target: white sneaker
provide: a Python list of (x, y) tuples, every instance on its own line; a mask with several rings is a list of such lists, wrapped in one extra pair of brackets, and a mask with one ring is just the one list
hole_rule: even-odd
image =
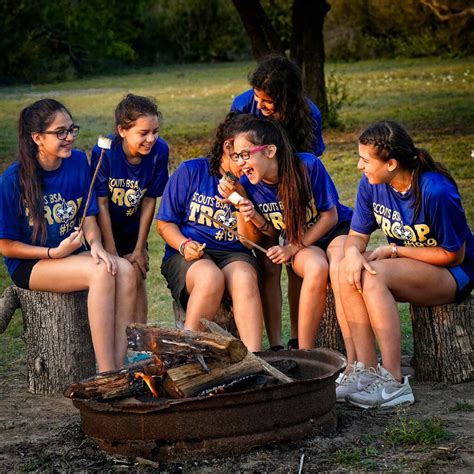
[(351, 372), (347, 373), (341, 373), (336, 380), (336, 402), (344, 402), (347, 395), (361, 390), (371, 383), (377, 376), (375, 369), (373, 368), (366, 369), (364, 363), (356, 361), (351, 365)]
[(347, 395), (346, 401), (356, 406), (363, 408), (368, 408), (391, 407), (399, 405), (411, 405), (414, 401), (414, 396), (409, 383), (409, 377), (404, 375), (402, 383), (398, 382), (386, 369), (379, 365), (377, 372), (377, 377), (361, 391), (354, 392)]

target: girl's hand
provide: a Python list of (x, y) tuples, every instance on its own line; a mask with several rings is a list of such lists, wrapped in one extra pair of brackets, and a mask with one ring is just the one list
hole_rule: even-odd
[(184, 246), (183, 251), (184, 257), (186, 261), (190, 261), (198, 259), (202, 257), (204, 253), (203, 250), (205, 247), (205, 245), (195, 241), (190, 241)]
[(238, 208), (243, 217), (245, 222), (248, 222), (253, 219), (257, 216), (257, 212), (255, 210), (254, 204), (249, 200), (245, 198), (241, 200), (240, 200)]
[(90, 252), (93, 260), (97, 265), (101, 260), (105, 263), (107, 267), (107, 271), (114, 276), (116, 275), (118, 269), (118, 265), (117, 261), (118, 257), (109, 253), (103, 248), (101, 244), (92, 243)]
[(62, 241), (58, 247), (51, 249), (50, 254), (51, 258), (57, 259), (65, 257), (71, 254), (82, 246), (83, 242), (84, 235), (82, 230), (74, 230), (71, 234)]
[(219, 181), (218, 186), (218, 190), (220, 195), (226, 199), (227, 199), (232, 192), (236, 191), (237, 185), (236, 187), (236, 182), (229, 181), (226, 177), (222, 177)]
[(125, 255), (124, 258), (128, 260), (131, 264), (137, 265), (141, 273), (143, 279), (146, 279), (147, 272), (149, 271), (149, 257), (148, 253), (146, 249), (142, 251), (138, 251), (135, 249), (132, 254)]
[(266, 255), (273, 263), (278, 264), (283, 264), (291, 260), (294, 255), (301, 249), (297, 247), (290, 244), (289, 245), (279, 246), (274, 246), (269, 248)]
[(350, 251), (346, 251), (344, 272), (345, 271), (347, 282), (352, 286), (360, 293), (362, 294), (361, 276), (363, 269), (376, 276), (376, 273), (373, 269), (369, 264), (365, 257), (357, 250), (351, 249)]
[(392, 252), (392, 247), (389, 245), (385, 245), (375, 248), (367, 257), (367, 261), (381, 260), (382, 259), (391, 258)]

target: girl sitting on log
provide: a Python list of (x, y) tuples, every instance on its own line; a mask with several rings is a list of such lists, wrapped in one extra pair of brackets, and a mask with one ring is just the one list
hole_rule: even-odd
[[(323, 154), (325, 147), (322, 135), (322, 117), (318, 107), (305, 95), (300, 71), (296, 64), (283, 55), (271, 55), (264, 58), (253, 73), (249, 77), (249, 82), (252, 87), (235, 98), (231, 106), (231, 111), (246, 113), (279, 121), (283, 126), (294, 149), (299, 152), (310, 152), (319, 157)], [(280, 279), (281, 275), (281, 265), (276, 265), (260, 254), (256, 254), (262, 269), (262, 277), (265, 282), (262, 297), (265, 321), (270, 345), (273, 350), (284, 349), (281, 345), (281, 309), (282, 303)], [(298, 305), (302, 281), (287, 266), (288, 282), (288, 295), (291, 323), (291, 337), (287, 344), (289, 349), (298, 349)], [(266, 237), (262, 242), (263, 246), (268, 247), (276, 244), (275, 240)]]
[[(282, 127), (277, 121), (259, 118), (246, 114), (239, 116), (234, 125), (233, 152), (229, 155), (241, 178), (240, 182), (250, 200), (241, 200), (239, 204), (239, 229), (246, 237), (255, 239), (260, 232), (269, 235), (281, 234), (284, 239), (283, 245), (274, 245), (268, 249), (267, 256), (274, 264), (290, 264), (292, 269), (302, 280), (296, 329), (300, 348), (305, 349), (314, 348), (318, 330), (325, 307), (329, 267), (335, 265), (343, 257), (341, 239), (348, 233), (352, 210), (340, 204), (338, 194), (333, 182), (319, 158), (309, 153), (294, 153)], [(219, 190), (226, 198), (231, 191), (243, 192), (240, 187), (222, 183)], [(337, 298), (337, 284), (332, 287)]]
[[(446, 168), (433, 160), (427, 151), (417, 148), (404, 128), (396, 122), (386, 121), (369, 126), (359, 137), (359, 155), (358, 168), (363, 174), (359, 186), (351, 229), (344, 246), (345, 257), (340, 266), (339, 281), (344, 313), (338, 315), (345, 341), (350, 368), (336, 390), (338, 397), (362, 408), (383, 407), (414, 403), (414, 397), (407, 377), (401, 377), (401, 350), (400, 318), (396, 302), (403, 301), (424, 306), (439, 305), (461, 301), (470, 294), (474, 280), (474, 238), (468, 226), (456, 184)], [(386, 236), (389, 244), (377, 247), (371, 252), (366, 251), (371, 233), (379, 227)], [(380, 348), (382, 364), (377, 366), (375, 340)]]
[(236, 228), (236, 208), (231, 204), (222, 202), (217, 198), (219, 181), (230, 169), (229, 157), (232, 120), (229, 116), (217, 129), (212, 149), (208, 157), (196, 158), (182, 163), (171, 177), (165, 189), (157, 216), (157, 230), (166, 242), (165, 253), (161, 269), (176, 302), (186, 310), (185, 329), (199, 330), (201, 317), (212, 320), (217, 312), (225, 292), (231, 297), (235, 322), (241, 339), (251, 352), (261, 350), (262, 326), (263, 320), (256, 259), (249, 249), (244, 246), (235, 235), (225, 230), (205, 216), (213, 217), (230, 228)]
[[(135, 270), (137, 289), (137, 300), (135, 306), (135, 321), (146, 323), (148, 310), (145, 280), (149, 269), (149, 259), (147, 247), (147, 240), (151, 223), (155, 212), (156, 198), (161, 196), (168, 179), (168, 145), (158, 134), (161, 115), (154, 100), (150, 98), (128, 94), (117, 106), (115, 112), (116, 133), (113, 137), (111, 149), (105, 151), (95, 185), (99, 208), (98, 222), (101, 230), (104, 248), (111, 254), (120, 256), (131, 262)], [(95, 170), (101, 151), (98, 145), (92, 150), (92, 169)]]
[[(9, 274), (16, 285), (26, 289), (64, 293), (88, 289), (88, 312), (92, 338), (99, 371), (112, 370), (122, 366), (127, 347), (125, 328), (133, 319), (136, 288), (133, 269), (130, 263), (107, 253), (102, 246), (100, 231), (96, 222), (97, 206), (94, 194), (81, 230), (77, 227), (83, 213), (91, 180), (88, 162), (85, 153), (71, 148), (79, 132), (79, 126), (75, 125), (69, 111), (60, 103), (52, 99), (42, 99), (22, 110), (19, 121), (19, 141), (18, 160), (9, 167), (0, 178), (0, 250), (4, 257)], [(90, 251), (86, 251), (83, 245), (84, 237), (90, 247)]]

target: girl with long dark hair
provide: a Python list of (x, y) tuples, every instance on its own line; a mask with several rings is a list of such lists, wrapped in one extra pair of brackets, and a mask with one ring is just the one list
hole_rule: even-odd
[[(419, 305), (438, 305), (461, 301), (471, 293), (474, 281), (474, 238), (468, 226), (456, 183), (443, 165), (434, 161), (427, 151), (415, 146), (411, 137), (401, 125), (391, 120), (370, 125), (359, 137), (359, 156), (358, 168), (363, 174), (359, 186), (351, 229), (344, 246), (345, 257), (340, 266), (339, 281), (343, 310), (338, 316), (346, 343), (349, 368), (336, 390), (338, 398), (364, 408), (383, 407), (414, 403), (414, 397), (407, 377), (402, 376), (400, 364), (401, 351), (400, 318), (396, 302), (403, 301)], [(371, 233), (379, 227), (386, 236), (389, 244), (380, 246), (370, 252), (366, 251)], [(380, 348), (382, 363), (378, 366), (375, 346), (375, 340)]]
[[(83, 213), (90, 184), (90, 172), (86, 154), (72, 148), (79, 131), (68, 110), (57, 100), (43, 98), (22, 110), (19, 121), (19, 141), (18, 160), (5, 171), (0, 180), (0, 249), (13, 282), (20, 287), (33, 290), (65, 293), (88, 289), (88, 312), (93, 344), (99, 371), (112, 370), (122, 366), (127, 348), (127, 342), (125, 330), (128, 323), (133, 322), (133, 303), (137, 292), (131, 264), (125, 260), (108, 254), (102, 246), (100, 231), (95, 221), (98, 209), (94, 194), (81, 230), (77, 229)], [(90, 251), (86, 251), (83, 246), (83, 238), (90, 245)]]

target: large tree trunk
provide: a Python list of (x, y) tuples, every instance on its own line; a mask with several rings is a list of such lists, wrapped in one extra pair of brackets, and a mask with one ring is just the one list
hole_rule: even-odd
[(325, 17), (330, 8), (329, 4), (324, 0), (294, 0), (293, 6), (292, 19), (291, 58), (297, 63), (301, 70), (303, 81), (307, 94), (320, 109), (323, 119), (327, 116), (328, 111), (328, 107), (325, 84), (324, 68), (325, 58), (323, 30)]
[(28, 390), (33, 393), (52, 394), (62, 392), (65, 386), (74, 381), (89, 377), (95, 373), (95, 360), (88, 322), (87, 299), (87, 292), (78, 292), (65, 294), (33, 291), (26, 290), (15, 287), (10, 287), (5, 290), (0, 307), (0, 331), (5, 330), (16, 308), (20, 308), (23, 314), (24, 338), (26, 345), (27, 376)]
[(337, 320), (334, 296), (330, 283), (327, 289), (326, 305), (320, 326), (316, 343), (316, 347), (324, 347), (336, 350), (342, 353), (346, 353), (341, 331)]
[(278, 35), (274, 29), (269, 19), (259, 1), (255, 0), (232, 0), (237, 11), (241, 18), (242, 22), (251, 42), (252, 52), (253, 56), (258, 59), (271, 53), (279, 53), (284, 54), (283, 46)]
[(423, 381), (435, 381), (451, 383), (457, 383), (469, 381), (474, 379), (474, 298), (472, 294), (468, 299), (460, 304), (452, 304), (432, 307), (410, 306), (413, 329), (414, 350), (413, 365), (415, 369), (417, 379)]

